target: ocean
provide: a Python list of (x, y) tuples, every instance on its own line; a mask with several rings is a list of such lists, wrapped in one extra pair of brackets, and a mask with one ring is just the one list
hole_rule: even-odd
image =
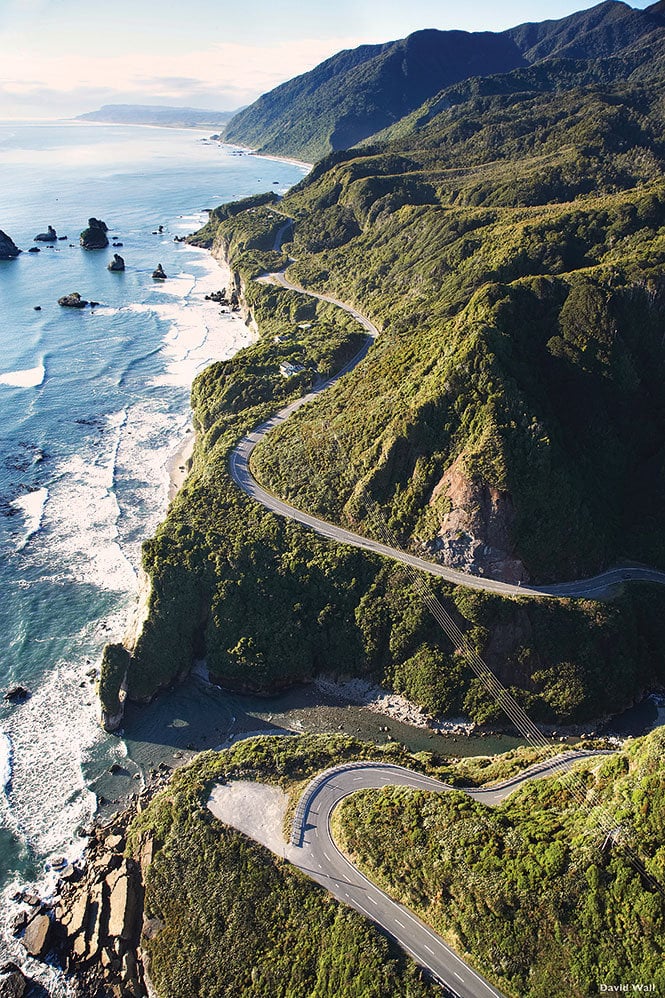
[[(204, 296), (223, 287), (227, 276), (207, 252), (173, 241), (199, 227), (216, 204), (266, 190), (283, 192), (305, 174), (303, 166), (254, 156), (210, 141), (201, 131), (78, 123), (0, 123), (0, 227), (25, 251), (14, 261), (0, 261), (0, 574), (0, 691), (21, 683), (31, 694), (24, 703), (0, 702), (0, 959), (15, 959), (55, 997), (68, 994), (58, 971), (27, 959), (11, 930), (13, 892), (34, 885), (44, 897), (54, 885), (61, 860), (80, 857), (92, 816), (108, 817), (140, 790), (153, 767), (180, 765), (195, 752), (255, 731), (339, 731), (381, 743), (395, 737), (413, 751), (427, 749), (452, 756), (491, 753), (515, 747), (521, 740), (508, 736), (466, 738), (440, 734), (383, 715), (314, 684), (264, 699), (230, 695), (197, 676), (144, 707), (128, 706), (121, 733), (109, 736), (99, 728), (95, 680), (104, 644), (121, 639), (135, 607), (141, 544), (164, 518), (168, 505), (170, 465), (191, 432), (189, 394), (194, 375), (213, 360), (228, 357), (253, 339), (240, 317), (224, 313)], [(124, 274), (106, 270), (115, 248), (90, 253), (80, 248), (78, 237), (91, 215), (104, 220), (127, 265)], [(74, 291), (99, 305), (79, 311), (59, 307), (56, 299)], [(63, 237), (50, 247), (32, 240), (50, 224)], [(160, 262), (169, 278), (161, 285), (150, 276)]]
[[(107, 735), (98, 726), (94, 675), (105, 643), (121, 638), (135, 602), (141, 543), (164, 517), (168, 505), (169, 463), (190, 430), (189, 392), (194, 375), (212, 361), (228, 357), (252, 339), (240, 317), (222, 313), (203, 296), (224, 286), (224, 273), (207, 252), (173, 241), (204, 224), (206, 208), (265, 190), (284, 192), (306, 172), (295, 164), (261, 158), (210, 141), (200, 131), (81, 123), (0, 123), (0, 226), (24, 252), (16, 260), (0, 261), (0, 414), (2, 429), (0, 444), (0, 689), (23, 684), (32, 694), (24, 703), (0, 702), (0, 889), (6, 898), (17, 886), (47, 878), (55, 858), (79, 856), (85, 842), (80, 833), (93, 816), (113, 763), (123, 762), (128, 781), (141, 770), (124, 739)], [(79, 247), (79, 235), (91, 215), (104, 220), (120, 248), (88, 252)], [(58, 297), (76, 291), (99, 306), (78, 311), (57, 306)], [(62, 238), (50, 245), (32, 242), (50, 224)], [(106, 266), (115, 251), (125, 258), (125, 273), (110, 273)], [(160, 262), (169, 278), (161, 285), (150, 276)]]

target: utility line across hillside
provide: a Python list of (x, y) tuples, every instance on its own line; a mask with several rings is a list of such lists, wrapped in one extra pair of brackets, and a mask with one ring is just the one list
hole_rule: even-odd
[[(379, 543), (299, 510), (268, 492), (254, 478), (249, 467), (250, 454), (268, 432), (316, 397), (362, 361), (379, 332), (374, 324), (354, 308), (331, 296), (309, 291), (288, 281), (284, 271), (264, 275), (260, 280), (336, 305), (356, 319), (368, 333), (368, 340), (362, 350), (335, 376), (283, 409), (243, 438), (230, 454), (230, 472), (237, 484), (249, 495), (277, 514), (297, 521), (330, 539), (371, 550), (402, 563), (410, 577), (415, 591), (449, 639), (455, 650), (468, 665), (490, 696), (520, 733), (532, 745), (556, 751), (556, 746), (546, 738), (476, 651), (431, 588), (431, 575), (438, 575), (451, 582), (504, 595), (526, 597), (586, 596), (617, 582), (635, 579), (665, 583), (665, 572), (637, 566), (613, 569), (587, 580), (547, 587), (519, 586), (467, 574), (414, 556), (402, 550), (390, 530), (382, 511), (369, 495), (361, 482), (353, 482), (356, 493), (360, 493)], [(633, 867), (651, 887), (665, 897), (665, 887), (650, 874), (642, 860), (627, 842), (625, 830), (617, 828), (616, 823), (596, 798), (589, 799), (589, 793), (580, 776), (575, 774), (567, 787), (577, 805), (592, 817), (604, 841), (620, 847)], [(341, 479), (349, 475), (350, 462), (336, 436), (335, 445), (340, 456), (336, 466)], [(285, 223), (277, 234), (275, 245), (277, 250), (290, 223)]]

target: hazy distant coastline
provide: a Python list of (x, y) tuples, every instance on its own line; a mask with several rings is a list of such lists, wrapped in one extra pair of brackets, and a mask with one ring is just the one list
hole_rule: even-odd
[(74, 120), (98, 122), (110, 124), (132, 124), (155, 125), (174, 127), (190, 127), (223, 129), (237, 111), (218, 111), (185, 107), (158, 106), (154, 105), (111, 104), (77, 116)]

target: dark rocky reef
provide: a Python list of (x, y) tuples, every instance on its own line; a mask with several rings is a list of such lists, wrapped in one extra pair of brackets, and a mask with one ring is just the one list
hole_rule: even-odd
[(125, 262), (123, 257), (116, 253), (113, 255), (113, 260), (108, 263), (107, 270), (115, 272), (121, 272), (125, 270)]
[(79, 309), (85, 308), (89, 304), (87, 300), (82, 299), (80, 294), (77, 292), (73, 292), (58, 299), (58, 303), (60, 306)]
[(167, 276), (163, 269), (161, 262), (157, 267), (152, 274), (153, 279), (158, 280), (166, 280)]
[(30, 691), (25, 687), (21, 685), (16, 685), (7, 690), (4, 695), (4, 700), (13, 703), (22, 703), (29, 699), (31, 695)]
[(88, 227), (80, 233), (80, 245), (87, 250), (106, 248), (109, 244), (106, 233), (108, 232), (108, 227), (104, 221), (92, 217), (88, 219)]
[(34, 237), (34, 241), (41, 242), (46, 242), (48, 243), (57, 241), (58, 237), (55, 229), (49, 224), (47, 232), (38, 234)]
[(12, 259), (18, 256), (22, 251), (17, 247), (13, 241), (4, 231), (0, 230), (0, 259)]

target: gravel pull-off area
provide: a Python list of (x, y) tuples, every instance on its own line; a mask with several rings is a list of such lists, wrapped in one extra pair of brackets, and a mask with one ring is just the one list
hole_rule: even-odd
[(237, 781), (226, 784), (218, 784), (212, 790), (207, 806), (215, 817), (263, 845), (280, 857), (285, 857), (288, 848), (283, 836), (283, 824), (288, 802), (288, 796), (278, 788), (253, 781)]

